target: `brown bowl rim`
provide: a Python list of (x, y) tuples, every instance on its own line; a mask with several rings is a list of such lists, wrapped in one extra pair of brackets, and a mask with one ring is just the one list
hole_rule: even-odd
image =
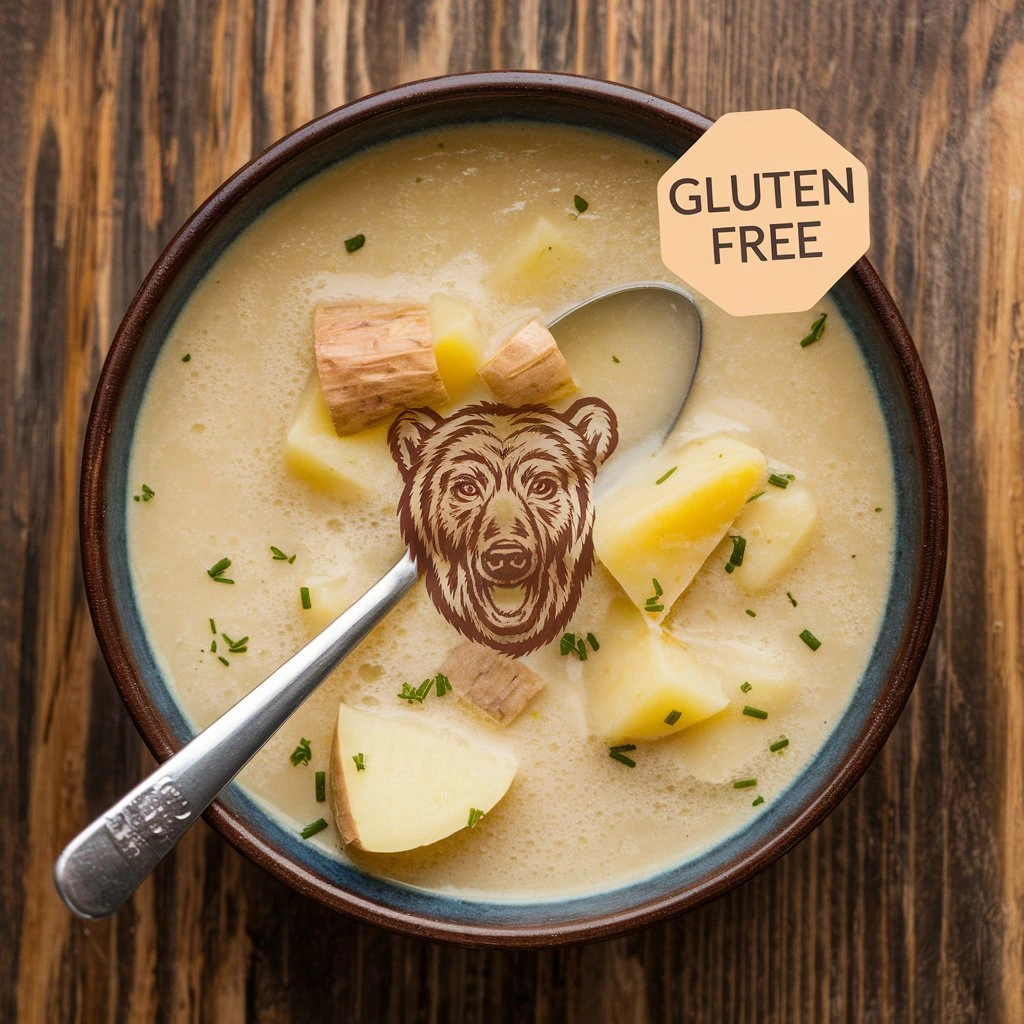
[[(509, 926), (470, 925), (401, 911), (363, 899), (294, 863), (253, 833), (242, 819), (218, 800), (203, 814), (207, 822), (240, 852), (296, 890), (339, 912), (415, 937), (470, 946), (543, 947), (607, 938), (704, 904), (754, 876), (805, 838), (845, 797), (883, 745), (908, 698), (924, 659), (938, 612), (945, 569), (948, 523), (945, 465), (936, 410), (916, 348), (891, 296), (867, 259), (862, 257), (850, 270), (884, 328), (907, 388), (924, 472), (922, 572), (905, 638), (882, 692), (842, 766), (770, 840), (693, 885), (639, 905), (580, 921)], [(157, 761), (163, 762), (180, 748), (148, 700), (116, 610), (112, 584), (104, 571), (107, 553), (105, 493), (108, 439), (131, 358), (147, 323), (181, 264), (198, 249), (214, 224), (257, 183), (302, 151), (327, 138), (381, 114), (426, 102), (523, 93), (612, 102), (622, 111), (663, 118), (698, 135), (713, 121), (675, 102), (620, 84), (558, 72), (489, 71), (442, 76), (389, 88), (323, 114), (279, 140), (233, 174), (189, 218), (160, 255), (134, 297), (113, 340), (99, 378), (84, 440), (80, 511), (80, 534), (86, 593), (100, 648), (131, 717)]]

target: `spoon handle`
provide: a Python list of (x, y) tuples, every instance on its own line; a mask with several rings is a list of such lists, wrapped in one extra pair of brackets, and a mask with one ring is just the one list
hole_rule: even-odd
[(55, 887), (70, 910), (88, 920), (112, 914), (137, 888), (213, 800), (329, 674), (356, 647), (415, 583), (418, 569), (408, 551), (382, 578), (327, 628), (162, 765), (68, 844), (55, 865)]

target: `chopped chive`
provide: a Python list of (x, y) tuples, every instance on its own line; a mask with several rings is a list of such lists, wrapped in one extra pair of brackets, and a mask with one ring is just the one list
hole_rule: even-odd
[(286, 561), (290, 564), (294, 563), (296, 555), (289, 556), (280, 549), (275, 546), (271, 545), (270, 548), (273, 560), (281, 560)]
[(682, 714), (679, 710), (673, 709), (669, 713), (664, 720), (665, 724), (672, 726), (678, 722), (682, 715)]
[(309, 765), (312, 756), (311, 749), (310, 740), (302, 737), (290, 756), (290, 760), (293, 766), (304, 765)]
[(186, 353), (182, 358), (181, 362), (186, 363), (187, 363), (191, 360), (191, 356), (190, 353)]
[(300, 587), (300, 595), (301, 605), (304, 610), (311, 610), (311, 604), (310, 593), (308, 587)]
[(757, 779), (745, 779), (741, 780), (733, 781), (733, 789), (742, 789), (755, 787), (757, 784)]
[(623, 744), (615, 746), (609, 748), (609, 756), (613, 759), (631, 768), (636, 767), (636, 762), (625, 754), (636, 750), (636, 744)]
[(768, 478), (768, 483), (776, 487), (783, 489), (788, 487), (790, 480), (789, 476), (772, 473)]
[(141, 489), (142, 502), (149, 502), (155, 495), (155, 491), (147, 485), (144, 482)]
[(668, 470), (659, 478), (656, 481), (656, 485), (660, 485), (664, 482), (674, 474), (678, 468), (678, 466), (673, 466)]
[(328, 825), (325, 819), (321, 817), (315, 821), (307, 825), (301, 830), (300, 834), (303, 839), (307, 839), (320, 832), (326, 829)]
[(800, 341), (800, 346), (805, 348), (817, 341), (822, 337), (825, 328), (825, 324), (828, 314), (823, 312), (812, 324), (808, 334)]
[(645, 607), (645, 611), (652, 613), (658, 613), (664, 611), (664, 605), (660, 604), (656, 604), (648, 603)]
[(742, 693), (748, 693), (752, 689), (752, 685), (747, 681), (743, 682), (740, 687)]
[(598, 651), (600, 646), (595, 636), (592, 632), (588, 632), (586, 636), (587, 641), (590, 645), (593, 651)]
[(453, 690), (450, 681), (447, 676), (442, 673), (437, 673), (434, 679), (436, 693), (438, 697), (442, 697)]
[(726, 563), (725, 567), (725, 572), (728, 574), (734, 573), (735, 567), (730, 561), (730, 563)]
[(364, 754), (360, 752), (353, 756), (352, 759), (355, 765), (357, 772), (365, 771), (366, 769)]
[(211, 643), (210, 649), (212, 653), (217, 654), (217, 642), (215, 638)]
[(344, 242), (345, 248), (348, 253), (353, 253), (362, 248), (365, 243), (365, 235), (361, 233), (348, 238)]
[(576, 650), (577, 656), (580, 661), (584, 661), (587, 660), (588, 654), (586, 645), (584, 639), (581, 637), (577, 639)]
[(618, 364), (621, 362), (619, 358), (613, 354), (611, 357), (613, 363)]
[(791, 593), (787, 591), (786, 595), (789, 601), (793, 607), (797, 607), (798, 603), (797, 602)]
[(317, 802), (324, 802), (326, 799), (326, 773), (323, 771), (317, 771), (315, 774), (315, 798)]
[(874, 508), (874, 512), (876, 512), (877, 513), (882, 511), (882, 507), (879, 506)]
[(469, 810), (467, 825), (468, 828), (473, 829), (477, 826), (484, 815), (484, 811), (471, 807)]
[(751, 804), (755, 807), (764, 803), (764, 798), (762, 795), (758, 795)]
[(583, 213), (588, 209), (589, 203), (584, 198), (577, 194), (573, 198), (575, 208), (579, 213)]
[(805, 629), (799, 634), (800, 639), (813, 651), (816, 651), (821, 645), (821, 641), (816, 638), (809, 630)]
[(743, 708), (742, 714), (754, 718), (763, 720), (767, 719), (768, 715), (766, 711), (748, 705)]
[(217, 631), (214, 619), (210, 617), (209, 622), (212, 634), (216, 635)]
[(232, 585), (236, 582), (232, 579), (230, 579), (223, 576), (215, 576), (213, 578), (214, 582)]
[(230, 558), (224, 557), (217, 562), (207, 570), (207, 574), (212, 578), (216, 578), (222, 575), (227, 568), (232, 564)]
[(771, 744), (769, 747), (770, 752), (777, 752), (788, 746), (790, 741), (784, 737), (779, 740)]
[(729, 559), (729, 564), (734, 567), (738, 567), (742, 565), (744, 557), (746, 544), (746, 539), (739, 535), (729, 535), (729, 539), (732, 543), (733, 549)]
[(746, 503), (750, 503), (756, 500), (765, 494), (765, 491), (759, 491), (753, 495), (749, 498), (748, 498)]
[(218, 654), (218, 660), (225, 666), (229, 666), (229, 661), (224, 657)]
[(407, 682), (403, 682), (402, 689), (398, 695), (399, 699), (404, 700), (409, 704), (417, 703), (422, 704), (427, 694), (432, 680), (426, 680), (426, 686), (413, 687)]
[(745, 614), (750, 617), (752, 618), (756, 618), (756, 612), (750, 609), (746, 609)]
[(141, 499), (139, 495), (135, 495), (134, 494), (133, 499), (135, 502), (139, 502)]
[(663, 589), (659, 582), (656, 578), (652, 578), (652, 582), (654, 590), (654, 597), (661, 597), (663, 593)]
[(664, 592), (662, 586), (656, 578), (652, 578), (652, 583), (654, 591), (653, 595), (646, 599), (645, 610), (649, 612), (659, 612), (664, 610), (664, 605), (658, 600), (662, 597)]
[(559, 648), (561, 656), (565, 656), (576, 652), (576, 637), (574, 633), (566, 633), (561, 636), (559, 643)]

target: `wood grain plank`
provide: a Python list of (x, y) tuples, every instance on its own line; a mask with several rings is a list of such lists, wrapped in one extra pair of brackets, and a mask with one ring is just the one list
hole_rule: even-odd
[[(1014, 1021), (1024, 1019), (1024, 461), (1022, 446), (1024, 14), (1021, 1), (769, 0), (599, 0), (500, 2), (481, 0), (271, 0), (267, 3), (63, 0), (53, 5), (0, 4), (1, 134), (5, 160), (0, 161), (0, 366), (0, 551), (0, 743), (6, 756), (0, 799), (15, 817), (0, 839), (0, 992), (0, 1021), (284, 1021), (312, 1004), (364, 1021)], [(267, 877), (200, 824), (115, 920), (84, 925), (65, 914), (50, 885), (51, 863), (65, 840), (151, 765), (99, 660), (85, 608), (76, 552), (77, 459), (92, 386), (117, 319), (153, 259), (194, 205), (252, 154), (322, 110), (405, 79), (492, 66), (571, 70), (646, 87), (709, 113), (794, 104), (864, 159), (874, 180), (871, 256), (906, 315), (930, 374), (949, 455), (953, 521), (949, 578), (939, 630), (913, 699), (885, 750), (841, 808), (800, 847), (752, 882), (696, 913), (613, 941), (551, 952), (465, 951), (404, 939), (326, 912)]]

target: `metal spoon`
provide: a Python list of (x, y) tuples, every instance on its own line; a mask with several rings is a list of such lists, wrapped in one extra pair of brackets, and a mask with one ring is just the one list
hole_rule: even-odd
[[(69, 909), (82, 918), (97, 919), (113, 913), (135, 890), (215, 798), (283, 724), (415, 584), (419, 572), (408, 552), (371, 588), (329, 626), (71, 841), (55, 863), (55, 886)], [(615, 340), (624, 355), (615, 357), (624, 372), (606, 377), (602, 396), (615, 409), (615, 393), (645, 388), (665, 394), (665, 374), (676, 374), (678, 401), (658, 410), (642, 402), (642, 415), (650, 420), (620, 437), (620, 449), (655, 448), (673, 428), (692, 385), (702, 343), (702, 321), (692, 298), (672, 285), (654, 282), (615, 289), (598, 295), (568, 310), (549, 325), (571, 363), (576, 346), (586, 343), (588, 325), (618, 323), (624, 333)], [(673, 320), (681, 343), (669, 366), (664, 359), (647, 358), (641, 337), (637, 352), (629, 335), (650, 317), (662, 317), (671, 329)]]

